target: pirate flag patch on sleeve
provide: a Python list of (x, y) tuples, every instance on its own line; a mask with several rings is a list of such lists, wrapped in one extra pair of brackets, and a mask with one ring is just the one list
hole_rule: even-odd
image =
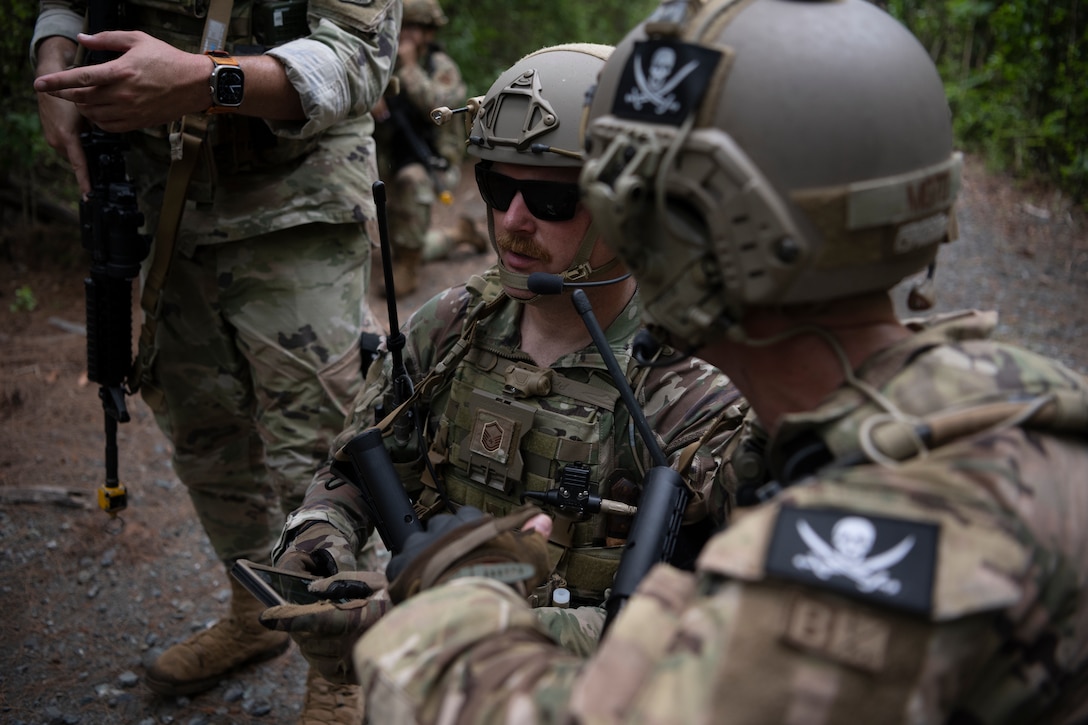
[(721, 52), (700, 46), (667, 40), (654, 40), (635, 43), (622, 74), (613, 103), (612, 112), (617, 117), (678, 126), (699, 108), (710, 79), (722, 56)]
[(836, 591), (858, 599), (919, 614), (931, 612), (939, 528), (936, 524), (862, 514), (853, 511), (783, 507), (779, 512), (768, 551), (765, 569), (771, 575)]

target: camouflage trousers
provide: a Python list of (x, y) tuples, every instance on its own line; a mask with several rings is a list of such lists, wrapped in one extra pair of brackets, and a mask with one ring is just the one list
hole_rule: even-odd
[(434, 187), (430, 177), (422, 164), (415, 163), (404, 166), (389, 175), (393, 178), (383, 178), (386, 184), (387, 202), (387, 216), (391, 247), (394, 251), (400, 249), (422, 251), (426, 234), (430, 226), (432, 207), (436, 199)]
[(157, 334), (157, 357), (141, 392), (174, 447), (173, 465), (218, 556), (226, 562), (240, 557), (266, 562), (285, 515), (299, 505), (316, 468), (326, 460), (332, 440), (342, 429), (353, 397), (361, 383), (359, 343), (360, 331), (381, 332), (365, 301), (370, 269), (369, 239), (361, 224), (310, 224), (231, 243), (198, 247), (192, 257), (178, 256), (170, 267)]

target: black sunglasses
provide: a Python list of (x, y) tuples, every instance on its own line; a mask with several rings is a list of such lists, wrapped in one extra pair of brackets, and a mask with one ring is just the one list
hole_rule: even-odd
[(488, 205), (499, 211), (507, 211), (516, 194), (520, 192), (527, 208), (534, 217), (544, 221), (558, 222), (572, 219), (575, 215), (580, 195), (579, 184), (552, 181), (515, 179), (492, 170), (489, 165), (477, 163), (475, 167), (476, 181), (482, 197)]

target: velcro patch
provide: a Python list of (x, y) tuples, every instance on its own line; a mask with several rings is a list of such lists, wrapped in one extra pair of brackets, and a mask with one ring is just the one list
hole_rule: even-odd
[(616, 96), (613, 100), (612, 113), (617, 117), (678, 126), (699, 109), (710, 79), (723, 53), (705, 47), (672, 41), (653, 40), (635, 43), (620, 80)]
[(930, 614), (932, 603), (939, 527), (935, 524), (861, 514), (845, 510), (784, 507), (779, 511), (764, 567), (769, 575), (814, 585), (878, 604), (920, 614)]
[(794, 600), (783, 637), (785, 642), (801, 649), (815, 653), (837, 662), (870, 672), (877, 672), (883, 669), (891, 633), (891, 624), (849, 606), (834, 606), (803, 596)]
[(458, 570), (449, 578), (453, 579), (476, 576), (494, 579), (508, 584), (512, 584), (527, 580), (533, 577), (536, 571), (532, 564), (516, 562), (494, 562), (496, 563), (477, 564), (471, 565)]

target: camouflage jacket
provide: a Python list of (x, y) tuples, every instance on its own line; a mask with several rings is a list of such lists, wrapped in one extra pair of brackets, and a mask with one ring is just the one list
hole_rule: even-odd
[[(521, 304), (503, 296), (494, 313), (480, 319), (466, 355), (422, 403), (426, 442), (454, 505), (470, 504), (499, 515), (521, 506), (521, 492), (550, 490), (564, 465), (584, 461), (597, 494), (635, 504), (643, 472), (654, 465), (622, 404), (602, 358), (593, 346), (561, 357), (544, 374), (552, 376), (552, 392), (539, 396), (500, 392), (503, 384), (483, 375), (482, 370), (533, 371), (518, 347)], [(635, 380), (636, 394), (666, 456), (675, 461), (685, 451), (693, 454), (683, 473), (695, 492), (688, 510), (689, 557), (728, 515), (729, 497), (720, 453), (743, 415), (737, 390), (717, 369), (695, 358), (668, 367), (642, 368), (632, 362), (628, 344), (640, 327), (637, 294), (605, 333), (620, 364)], [(571, 590), (601, 597), (615, 570), (628, 517), (608, 515), (569, 517), (553, 509), (557, 521), (553, 553), (557, 570)], [(444, 358), (461, 336), (471, 311), (498, 295), (497, 267), (474, 279), (464, 288), (450, 288), (423, 305), (406, 324), (405, 365), (416, 382)], [(334, 477), (328, 466), (319, 471), (308, 490), (303, 505), (289, 516), (284, 539), (290, 539), (290, 531), (312, 520), (328, 521), (349, 536), (357, 548), (371, 531), (354, 486), (326, 487)], [(512, 416), (528, 413), (519, 441), (488, 459), (480, 458), (454, 431), (468, 431), (491, 414), (486, 404), (497, 399)], [(376, 422), (376, 407), (389, 402), (392, 363), (388, 356), (372, 367), (364, 390), (357, 399), (351, 424), (337, 439), (336, 448)], [(402, 481), (413, 494), (429, 495), (420, 479), (420, 465), (402, 469)], [(498, 460), (516, 461), (520, 467), (504, 469)], [(593, 561), (576, 563), (570, 549)], [(484, 401), (476, 408), (474, 400), (478, 392)], [(394, 460), (406, 458), (394, 449)], [(580, 394), (591, 402), (576, 402)]]
[[(267, 48), (257, 40), (258, 3), (251, 0), (235, 1), (225, 47), (237, 54), (268, 53), (283, 63), (290, 81), (299, 94), (307, 118), (298, 122), (267, 121), (230, 114), (209, 117), (207, 152), (195, 171), (178, 237), (179, 251), (187, 255), (198, 245), (228, 242), (310, 223), (346, 223), (375, 218), (370, 186), (377, 178), (370, 109), (381, 95), (393, 70), (402, 5), (392, 0), (356, 4), (327, 0), (309, 0), (299, 31), (303, 36)], [(126, 4), (126, 18), (133, 27), (192, 53), (199, 49), (207, 5), (203, 0), (133, 0)], [(127, 169), (136, 182), (152, 230), (169, 166), (170, 147), (165, 126), (129, 134), (133, 148)], [(43, 0), (31, 47), (32, 62), (40, 40), (58, 34), (73, 39), (81, 31), (86, 3), (81, 0)]]
[[(463, 105), (466, 97), (466, 87), (457, 63), (439, 45), (431, 44), (417, 63), (408, 65), (397, 64), (393, 73), (399, 84), (399, 94), (386, 99), (390, 105), (397, 104), (416, 136), (453, 167), (463, 160), (466, 134), (463, 123), (457, 122), (436, 126), (430, 118), (431, 110), (443, 106), (453, 108)], [(419, 160), (411, 150), (393, 118), (377, 123), (375, 134), (383, 174)]]
[[(771, 456), (779, 462), (819, 448), (817, 474), (804, 477), (767, 504), (743, 511), (702, 550), (694, 576), (663, 565), (650, 573), (590, 660), (557, 649), (508, 589), (490, 580), (468, 579), (424, 593), (387, 614), (355, 647), (355, 660), (372, 722), (442, 722), (851, 723), (975, 723), (1084, 722), (1088, 700), (1088, 602), (1083, 594), (1088, 575), (1088, 488), (1088, 380), (1059, 364), (986, 338), (993, 323), (974, 313), (927, 329), (867, 360), (856, 373), (883, 398), (844, 386), (811, 412), (787, 417), (770, 442)], [(929, 448), (922, 456), (900, 449), (887, 427), (915, 431), (903, 438)]]

